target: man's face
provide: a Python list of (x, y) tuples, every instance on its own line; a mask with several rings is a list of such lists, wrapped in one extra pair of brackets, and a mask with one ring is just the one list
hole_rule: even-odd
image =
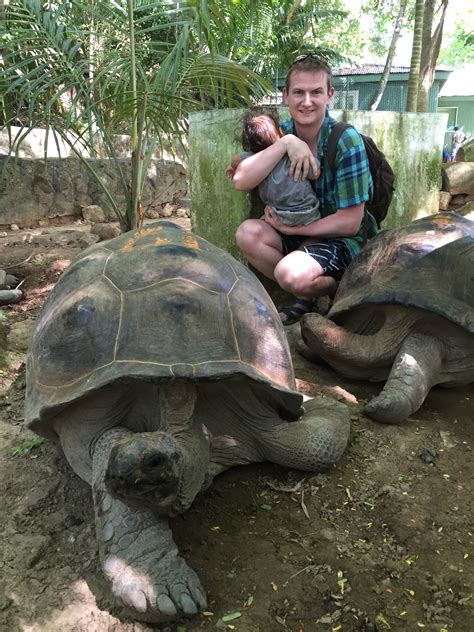
[(332, 86), (328, 93), (327, 80), (327, 74), (323, 71), (296, 71), (291, 74), (290, 81), (290, 86), (288, 90), (285, 89), (283, 94), (285, 102), (288, 106), (290, 114), (297, 126), (304, 127), (320, 127), (324, 118), (325, 110), (335, 92)]

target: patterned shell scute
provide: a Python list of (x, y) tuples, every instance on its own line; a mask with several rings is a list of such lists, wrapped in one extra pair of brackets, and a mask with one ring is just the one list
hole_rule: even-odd
[(295, 392), (295, 382), (289, 349), (276, 309), (261, 284), (249, 270), (221, 249), (170, 222), (163, 221), (122, 235), (108, 242), (91, 247), (63, 274), (48, 298), (39, 317), (27, 360), (26, 422), (35, 425), (50, 418), (65, 406), (108, 384), (129, 379), (168, 380), (176, 378), (191, 379), (219, 379), (241, 373), (279, 392), (291, 412), (300, 408), (301, 396)]
[(334, 305), (328, 316), (337, 322), (339, 316), (361, 305), (389, 303), (415, 307), (440, 315), (474, 333), (474, 222), (456, 213), (447, 212), (425, 217), (415, 221), (405, 227), (383, 231), (369, 242), (347, 270), (339, 286)]

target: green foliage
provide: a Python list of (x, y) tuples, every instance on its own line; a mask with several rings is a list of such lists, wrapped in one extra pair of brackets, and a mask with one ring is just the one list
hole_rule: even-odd
[[(467, 64), (474, 64), (474, 29), (469, 24), (464, 21), (457, 23), (453, 34), (447, 37), (441, 49), (438, 61), (440, 64), (444, 64), (456, 67), (461, 67)], [(471, 11), (471, 24), (474, 17)]]
[[(22, 128), (11, 139), (12, 155), (31, 128), (40, 126), (53, 130), (83, 162), (102, 191), (124, 230), (137, 227), (141, 218), (141, 197), (148, 165), (155, 149), (186, 134), (188, 114), (196, 109), (240, 106), (258, 99), (271, 89), (269, 79), (285, 71), (296, 55), (309, 52), (321, 54), (334, 63), (361, 49), (358, 24), (343, 8), (342, 0), (280, 0), (131, 0), (11, 0), (3, 9), (0, 25), (0, 118), (10, 131), (15, 124)], [(121, 187), (121, 198), (128, 200), (125, 209), (121, 205), (86, 156), (109, 158)], [(131, 178), (126, 175), (114, 144), (114, 134), (130, 134)]]
[[(333, 62), (345, 61), (352, 54), (357, 54), (361, 49), (361, 39), (357, 20), (346, 11), (342, 2), (338, 0), (298, 2), (294, 0), (285, 0), (278, 2), (261, 0), (258, 4), (258, 16), (251, 2), (237, 2), (240, 11), (233, 11), (230, 20), (229, 38), (221, 43), (225, 46), (225, 53), (271, 80), (277, 73), (284, 73), (296, 56), (308, 53), (318, 54)], [(236, 31), (240, 34), (237, 38), (233, 37)]]
[[(377, 57), (386, 57), (388, 48), (392, 37), (394, 24), (396, 20), (400, 5), (400, 0), (372, 0), (363, 6), (363, 13), (369, 17), (371, 22), (371, 28), (368, 43), (368, 50)], [(409, 0), (406, 11), (405, 24), (412, 23), (414, 18), (414, 4), (413, 0)]]
[[(0, 24), (2, 111), (4, 122), (9, 128), (16, 123), (24, 126), (13, 140), (20, 141), (35, 125), (54, 129), (84, 163), (99, 185), (124, 229), (133, 228), (138, 224), (145, 173), (155, 147), (171, 137), (180, 137), (186, 132), (186, 118), (191, 111), (205, 107), (232, 106), (250, 102), (251, 96), (260, 97), (270, 86), (256, 74), (221, 54), (218, 44), (218, 29), (224, 27), (231, 0), (196, 2), (192, 0), (152, 2), (145, 0), (70, 0), (60, 3), (36, 0), (12, 0), (5, 8), (5, 18)], [(94, 156), (105, 156), (111, 160), (127, 202), (127, 209), (122, 208), (89, 162), (84, 159), (84, 153)], [(113, 138), (116, 133), (131, 133), (132, 176), (129, 182), (119, 162)]]
[(22, 445), (14, 446), (11, 451), (13, 456), (18, 456), (22, 457), (27, 455), (31, 458), (37, 458), (39, 455), (39, 451), (38, 449), (46, 443), (46, 438), (35, 436), (30, 439), (26, 440)]

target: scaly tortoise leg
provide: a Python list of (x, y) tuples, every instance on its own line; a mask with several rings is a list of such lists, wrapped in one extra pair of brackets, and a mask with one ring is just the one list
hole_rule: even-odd
[(145, 509), (138, 510), (111, 496), (105, 485), (105, 474), (111, 450), (123, 439), (133, 434), (124, 428), (116, 427), (103, 434), (96, 444), (93, 455), (93, 477), (92, 484), (96, 521), (96, 528), (101, 562), (104, 574), (110, 584), (112, 592), (122, 605), (132, 610), (135, 617), (142, 620), (156, 622), (164, 621), (184, 615), (191, 615), (206, 608), (206, 598), (198, 576), (179, 555), (166, 518), (156, 516), (152, 511)]
[(421, 407), (432, 386), (437, 384), (444, 354), (443, 343), (434, 337), (418, 334), (412, 334), (405, 339), (394, 361), (390, 374), (382, 391), (366, 405), (364, 412), (369, 416), (382, 423), (394, 424), (402, 421)]
[(330, 398), (324, 397), (306, 401), (303, 406), (305, 410), (304, 415), (298, 421), (280, 424), (265, 433), (265, 440), (260, 445), (261, 452), (266, 459), (284, 466), (312, 472), (319, 472), (327, 469), (338, 461), (346, 449), (350, 433), (350, 412), (346, 405)]

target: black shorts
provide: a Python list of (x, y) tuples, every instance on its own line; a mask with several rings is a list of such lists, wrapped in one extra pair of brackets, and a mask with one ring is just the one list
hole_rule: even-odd
[(299, 249), (307, 253), (320, 264), (324, 272), (324, 275), (332, 277), (337, 280), (341, 279), (345, 271), (352, 259), (350, 252), (343, 241), (336, 239), (331, 239), (321, 238), (316, 242), (306, 246), (300, 246), (307, 238), (293, 235), (284, 235), (280, 234), (284, 255)]

